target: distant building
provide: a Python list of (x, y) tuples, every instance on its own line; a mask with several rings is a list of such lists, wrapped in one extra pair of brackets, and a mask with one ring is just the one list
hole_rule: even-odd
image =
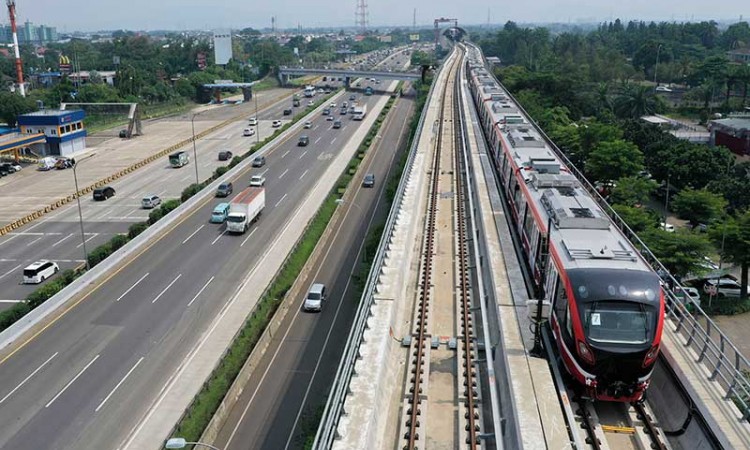
[(40, 133), (45, 135), (46, 142), (42, 144), (35, 144), (31, 146), (35, 153), (41, 156), (68, 156), (86, 149), (86, 132), (83, 121), (85, 117), (85, 112), (81, 110), (64, 111), (60, 110), (43, 110), (19, 116), (18, 123), (21, 135), (35, 135)]
[(709, 126), (711, 133), (711, 141), (714, 145), (726, 147), (734, 153), (740, 155), (750, 155), (750, 115), (746, 117), (734, 117), (710, 121)]
[(739, 48), (741, 49), (736, 49), (726, 52), (727, 56), (731, 62), (742, 64), (746, 64), (750, 65), (750, 48)]
[[(29, 43), (42, 45), (50, 42), (54, 42), (59, 39), (56, 28), (43, 25), (37, 26), (27, 20), (26, 22), (18, 26), (18, 35), (19, 43)], [(12, 31), (10, 25), (2, 25), (0, 28), (0, 43), (12, 43)]]

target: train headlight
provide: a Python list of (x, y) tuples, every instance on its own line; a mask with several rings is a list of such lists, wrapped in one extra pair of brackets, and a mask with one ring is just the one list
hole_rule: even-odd
[(651, 348), (647, 353), (643, 361), (642, 368), (646, 368), (653, 364), (655, 360), (658, 355), (659, 348), (658, 344), (651, 347)]
[(593, 353), (589, 347), (586, 343), (582, 341), (578, 341), (578, 352), (580, 357), (589, 364), (593, 365), (595, 362), (595, 358)]

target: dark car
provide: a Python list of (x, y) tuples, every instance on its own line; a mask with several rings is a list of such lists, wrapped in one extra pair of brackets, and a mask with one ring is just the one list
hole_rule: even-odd
[(362, 186), (365, 187), (374, 187), (375, 181), (375, 176), (373, 173), (369, 173), (367, 174), (366, 174), (363, 180)]
[(120, 129), (119, 136), (121, 138), (127, 138), (127, 130), (123, 129), (121, 131)]
[(300, 136), (299, 140), (298, 141), (298, 146), (307, 146), (309, 143), (309, 137), (307, 136)]
[(115, 195), (115, 189), (109, 186), (104, 186), (99, 188), (94, 189), (93, 194), (93, 199), (99, 201), (103, 201)]
[(233, 155), (231, 151), (220, 151), (218, 155), (218, 160), (221, 161), (226, 161), (232, 159)]
[(217, 190), (216, 195), (218, 197), (226, 197), (232, 193), (233, 191), (233, 184), (230, 182), (225, 182), (220, 184)]
[(342, 126), (342, 122), (339, 120), (335, 120), (332, 127), (334, 129), (340, 129)]
[(283, 115), (288, 116), (286, 115), (291, 115), (292, 113), (292, 109), (284, 109), (283, 114)]
[(266, 162), (266, 158), (263, 156), (259, 156), (255, 158), (254, 158), (252, 163), (252, 167), (260, 167), (264, 166)]
[(9, 175), (10, 172), (9, 172), (7, 168), (0, 166), (0, 177), (3, 177)]

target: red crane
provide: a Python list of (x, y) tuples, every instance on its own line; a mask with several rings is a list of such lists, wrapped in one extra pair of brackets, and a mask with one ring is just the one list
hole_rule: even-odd
[(7, 0), (8, 9), (13, 38), (16, 71), (18, 87), (19, 87), (21, 96), (25, 97), (25, 87), (23, 77), (23, 71), (17, 34), (15, 0)]

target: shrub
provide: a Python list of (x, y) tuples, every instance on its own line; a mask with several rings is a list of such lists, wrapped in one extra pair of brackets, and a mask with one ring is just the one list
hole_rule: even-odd
[(33, 292), (26, 298), (26, 302), (29, 308), (33, 309), (40, 305), (47, 300), (56, 294), (66, 286), (60, 278), (54, 280), (39, 288)]
[(148, 228), (148, 223), (144, 222), (141, 222), (133, 224), (128, 228), (128, 235), (129, 239), (133, 239), (136, 237)]
[[(162, 218), (163, 217), (163, 213), (160, 207), (156, 209), (152, 210), (149, 215), (148, 221), (148, 225), (152, 225)], [(183, 194), (184, 196), (184, 191)]]
[[(197, 184), (193, 183), (187, 187), (182, 191), (181, 198), (180, 198), (182, 202), (186, 201), (198, 192), (199, 192), (202, 187), (200, 184)], [(151, 224), (154, 222), (150, 222)]]
[(214, 171), (213, 178), (214, 180), (219, 178), (223, 175), (229, 170), (228, 167), (224, 166), (219, 166), (221, 167), (216, 168), (215, 173)]
[(238, 156), (234, 156), (230, 162), (228, 166), (230, 169), (236, 166), (242, 161), (242, 157)]
[(125, 245), (129, 240), (129, 238), (125, 235), (121, 235), (120, 234), (113, 236), (110, 242), (111, 253), (116, 251)]
[(108, 242), (95, 248), (93, 251), (89, 253), (88, 258), (89, 266), (93, 267), (100, 262), (107, 258), (112, 252), (112, 245)]
[(179, 200), (175, 199), (171, 199), (166, 201), (162, 204), (160, 208), (164, 217), (166, 215), (178, 207), (181, 203)]
[(4, 330), (10, 326), (28, 313), (31, 309), (29, 305), (25, 302), (17, 303), (10, 308), (0, 312), (0, 331)]

